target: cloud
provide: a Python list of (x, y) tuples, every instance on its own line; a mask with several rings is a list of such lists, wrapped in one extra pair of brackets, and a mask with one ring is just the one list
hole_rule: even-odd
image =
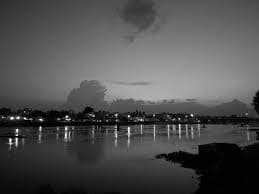
[(124, 37), (131, 42), (132, 42), (136, 39), (137, 34), (152, 28), (152, 27), (156, 28), (156, 32), (160, 27), (159, 22), (160, 18), (156, 8), (153, 0), (128, 0), (121, 10), (120, 13), (120, 17), (124, 23), (131, 25), (137, 30), (132, 34)]
[(106, 108), (107, 104), (105, 100), (104, 99), (107, 90), (105, 86), (104, 86), (97, 80), (85, 80), (80, 83), (80, 87), (74, 89), (69, 93), (65, 107), (71, 109), (78, 111), (79, 111), (83, 110), (86, 106), (90, 106), (98, 110), (103, 110)]
[(118, 85), (133, 86), (145, 86), (150, 85), (153, 83), (147, 82), (129, 82), (115, 81), (111, 81), (113, 80), (109, 81), (110, 83)]

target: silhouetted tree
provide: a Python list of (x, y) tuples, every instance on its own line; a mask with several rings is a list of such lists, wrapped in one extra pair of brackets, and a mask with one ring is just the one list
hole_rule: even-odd
[(259, 91), (257, 91), (253, 99), (253, 103), (252, 104), (254, 107), (255, 111), (259, 114)]
[(46, 115), (46, 113), (42, 111), (38, 110), (35, 110), (31, 112), (30, 115), (32, 117), (45, 117)]
[(12, 113), (11, 109), (7, 108), (1, 108), (0, 111), (0, 115), (6, 116)]
[(85, 107), (85, 109), (83, 111), (84, 114), (90, 113), (94, 112), (94, 109), (91, 107)]

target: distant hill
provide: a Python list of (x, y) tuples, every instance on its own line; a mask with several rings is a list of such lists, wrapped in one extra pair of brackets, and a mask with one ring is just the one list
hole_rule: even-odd
[[(214, 106), (210, 106), (204, 105), (195, 101), (188, 101), (180, 102), (168, 101), (157, 103), (155, 102), (137, 101), (133, 99), (120, 99), (109, 104), (106, 110), (113, 112), (130, 112), (138, 110), (144, 111), (147, 113), (159, 113), (163, 112), (180, 113), (193, 113), (197, 115), (222, 116), (228, 116), (235, 115), (244, 116), (246, 112), (252, 117), (256, 116), (256, 112), (250, 107), (246, 104), (236, 99), (232, 101), (224, 103)], [(23, 99), (13, 98), (0, 97), (0, 107), (6, 107), (14, 109), (23, 108), (25, 107), (42, 110), (59, 109), (57, 110), (64, 108), (64, 103), (60, 102), (54, 102), (39, 100), (27, 100)]]
[(119, 105), (117, 109), (111, 106), (112, 110), (113, 111), (124, 112), (129, 111), (133, 111), (137, 109), (142, 110), (148, 113), (157, 112), (161, 112), (182, 113), (193, 113), (197, 115), (223, 116), (228, 116), (235, 115), (244, 116), (246, 112), (247, 113), (251, 116), (256, 116), (256, 112), (250, 107), (246, 104), (236, 99), (235, 100), (215, 106), (208, 106), (195, 102), (177, 102), (173, 103), (149, 104), (140, 104), (136, 107), (136, 103), (132, 106), (127, 102), (123, 107), (124, 102), (120, 102), (120, 107)]
[(244, 116), (246, 112), (247, 113), (251, 116), (255, 116), (256, 114), (256, 113), (252, 108), (248, 107), (248, 105), (236, 99), (230, 102), (224, 103), (217, 106), (211, 108), (209, 114), (210, 115), (242, 115)]

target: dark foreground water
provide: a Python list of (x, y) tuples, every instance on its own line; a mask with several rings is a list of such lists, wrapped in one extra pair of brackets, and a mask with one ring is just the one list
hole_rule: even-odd
[(203, 128), (199, 125), (138, 125), (134, 126), (121, 126), (119, 130), (114, 126), (108, 126), (96, 127), (92, 126), (84, 127), (70, 127), (6, 128), (0, 128), (0, 135), (23, 135), (27, 137), (21, 138), (0, 137), (0, 193), (36, 193), (44, 186), (49, 185), (57, 192), (61, 192), (71, 190), (79, 190), (91, 193), (115, 192), (124, 193), (193, 193), (198, 187), (197, 175), (192, 170), (183, 168), (176, 164), (172, 164), (163, 160), (158, 160), (154, 158), (157, 154), (176, 151), (180, 150), (195, 153), (197, 153), (197, 145), (206, 143), (217, 142), (229, 142), (244, 146), (255, 142), (256, 137), (255, 133), (250, 131), (249, 128), (229, 125), (210, 125)]

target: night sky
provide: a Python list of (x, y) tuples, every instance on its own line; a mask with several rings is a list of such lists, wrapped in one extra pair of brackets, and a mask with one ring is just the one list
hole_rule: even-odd
[(197, 99), (203, 101), (219, 101), (227, 99), (237, 98), (249, 104), (254, 93), (259, 87), (259, 53), (259, 2), (255, 0), (160, 0), (153, 1), (147, 0), (84, 0), (80, 1), (70, 0), (9, 0), (0, 2), (0, 22), (1, 26), (0, 35), (0, 82), (1, 98), (21, 98), (31, 100), (65, 101), (69, 93), (74, 88), (78, 88), (82, 80), (99, 80), (107, 89), (107, 99), (124, 98), (131, 98), (147, 100), (174, 99)]

